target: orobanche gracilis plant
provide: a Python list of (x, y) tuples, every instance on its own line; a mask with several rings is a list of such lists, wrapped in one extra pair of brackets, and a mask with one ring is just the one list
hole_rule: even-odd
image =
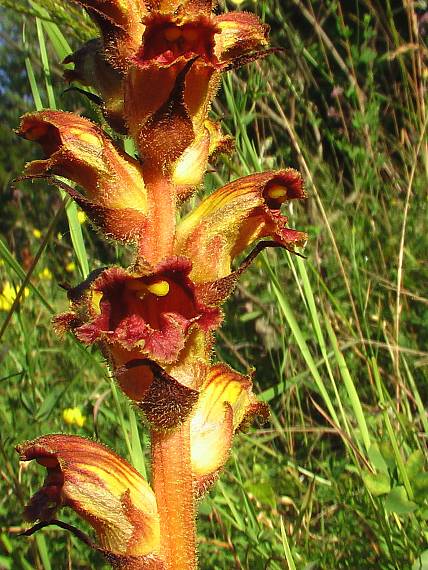
[[(84, 282), (69, 290), (70, 310), (54, 319), (57, 331), (71, 331), (84, 345), (98, 344), (121, 389), (140, 410), (151, 432), (151, 487), (132, 466), (101, 444), (74, 435), (48, 435), (17, 446), (22, 461), (35, 460), (48, 470), (43, 487), (32, 497), (24, 513), (29, 521), (40, 520), (39, 527), (54, 519), (59, 508), (69, 506), (92, 526), (98, 538), (93, 544), (115, 568), (180, 570), (197, 568), (195, 526), (197, 502), (212, 485), (228, 458), (234, 433), (257, 415), (266, 416), (267, 409), (252, 393), (251, 378), (240, 375), (225, 364), (212, 362), (213, 334), (222, 322), (221, 306), (232, 291), (239, 276), (265, 246), (281, 246), (291, 250), (305, 242), (306, 235), (286, 227), (287, 218), (280, 212), (283, 202), (304, 197), (301, 175), (292, 169), (254, 174), (234, 181), (213, 192), (179, 222), (177, 214), (184, 202), (199, 188), (212, 156), (231, 150), (230, 137), (223, 137), (220, 126), (209, 118), (210, 105), (218, 89), (222, 73), (268, 54), (267, 41), (268, 28), (253, 14), (236, 12), (216, 15), (211, 0), (78, 0), (99, 28), (102, 37), (89, 41), (65, 60), (75, 66), (65, 77), (96, 90), (105, 120), (117, 134), (131, 136), (138, 151), (138, 160), (125, 153), (100, 127), (79, 115), (50, 109), (24, 116), (18, 134), (41, 145), (46, 158), (27, 164), (25, 177), (50, 179), (64, 188), (105, 236), (116, 241), (135, 244), (135, 263), (127, 269), (115, 266), (93, 272)], [(254, 245), (239, 267), (232, 269), (233, 261)], [(74, 182), (84, 193), (61, 181), (58, 176)]]

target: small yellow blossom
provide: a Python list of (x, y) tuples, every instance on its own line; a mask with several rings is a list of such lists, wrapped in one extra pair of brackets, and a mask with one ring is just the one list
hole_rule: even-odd
[(61, 232), (58, 232), (57, 234), (57, 238), (58, 240), (62, 240), (63, 238), (63, 236)]
[(80, 224), (86, 223), (85, 222), (87, 218), (86, 214), (83, 211), (79, 210), (77, 214), (77, 217)]
[(51, 280), (53, 276), (51, 271), (47, 268), (45, 268), (38, 274), (41, 279), (47, 280)]
[(32, 232), (34, 237), (37, 239), (40, 239), (42, 237), (42, 233), (39, 229), (35, 228), (34, 228)]
[(67, 263), (65, 267), (65, 270), (70, 273), (74, 272), (76, 267), (74, 262), (72, 261), (71, 261)]
[[(17, 294), (17, 291), (10, 282), (6, 282), (4, 285), (0, 294), (0, 310), (6, 311), (10, 310), (15, 299)], [(26, 287), (23, 294), (24, 298), (28, 297), (30, 290)]]
[(63, 419), (66, 424), (71, 425), (75, 424), (79, 427), (83, 427), (86, 420), (86, 416), (82, 415), (80, 408), (76, 407), (74, 408), (67, 408), (63, 410)]

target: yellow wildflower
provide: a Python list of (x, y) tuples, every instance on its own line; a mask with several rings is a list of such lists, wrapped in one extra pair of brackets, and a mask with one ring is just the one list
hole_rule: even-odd
[[(0, 310), (6, 311), (10, 310), (15, 299), (17, 294), (17, 290), (15, 288), (8, 280), (4, 285), (2, 290), (0, 294)], [(26, 287), (23, 294), (24, 298), (28, 297), (30, 290)]]
[(87, 218), (86, 214), (83, 211), (79, 210), (77, 214), (77, 217), (80, 224), (86, 223), (85, 222)]
[(46, 267), (41, 271), (38, 273), (40, 274), (38, 274), (41, 279), (47, 280), (51, 280), (53, 276), (51, 271)]
[(42, 233), (39, 229), (35, 228), (34, 228), (32, 232), (34, 237), (37, 239), (40, 239), (42, 237)]
[(74, 408), (67, 408), (63, 410), (63, 419), (66, 424), (71, 425), (75, 424), (79, 427), (83, 427), (86, 420), (86, 416), (82, 415), (80, 408), (76, 407)]
[(71, 273), (75, 271), (75, 267), (76, 267), (74, 262), (72, 261), (71, 261), (66, 264), (65, 269), (67, 272)]

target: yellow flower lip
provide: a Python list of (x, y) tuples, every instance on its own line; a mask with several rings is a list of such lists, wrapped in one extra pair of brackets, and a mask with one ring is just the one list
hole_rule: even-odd
[(103, 297), (103, 293), (100, 291), (94, 290), (92, 293), (92, 300), (91, 298), (92, 303), (92, 307), (97, 315), (101, 315), (101, 310), (100, 303)]
[(168, 281), (160, 280), (146, 285), (148, 291), (153, 294), (157, 296), (162, 297), (168, 295), (170, 288)]
[(285, 186), (277, 184), (273, 184), (266, 190), (266, 194), (268, 198), (270, 198), (274, 200), (279, 200), (283, 201), (286, 200), (287, 196), (287, 189)]
[(128, 282), (127, 286), (130, 290), (136, 292), (140, 298), (143, 298), (147, 292), (148, 292), (159, 297), (163, 297), (169, 294), (170, 288), (169, 282), (165, 280), (161, 280), (153, 281), (150, 283), (145, 283), (139, 280)]

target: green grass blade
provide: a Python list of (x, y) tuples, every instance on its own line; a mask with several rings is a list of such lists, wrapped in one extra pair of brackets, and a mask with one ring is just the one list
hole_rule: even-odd
[(373, 357), (371, 360), (373, 374), (378, 393), (379, 402), (384, 409), (383, 413), (383, 417), (386, 428), (400, 476), (405, 488), (409, 499), (413, 500), (413, 491), (404, 462), (402, 455), (400, 451), (400, 447), (389, 416), (388, 404), (386, 401), (380, 373), (376, 359)]
[(369, 432), (360, 400), (345, 359), (339, 348), (336, 336), (329, 320), (326, 315), (325, 321), (328, 333), (335, 355), (336, 360), (349, 398), (350, 403), (352, 408), (359, 428), (366, 452), (370, 449), (371, 443)]
[(44, 570), (52, 570), (49, 554), (45, 537), (43, 533), (38, 533), (35, 538), (37, 546), (43, 566)]
[[(70, 232), (71, 239), (81, 275), (85, 279), (89, 272), (89, 266), (81, 225), (78, 219), (78, 210), (75, 202), (70, 202), (67, 207), (66, 211)], [(37, 18), (36, 21), (37, 33), (43, 70), (48, 96), (49, 105), (52, 109), (56, 109), (56, 102), (52, 84), (49, 61), (41, 20)], [(30, 85), (37, 110), (41, 110), (44, 108), (41, 96), (35, 78), (34, 70), (28, 57), (26, 59), (26, 64)], [(62, 42), (57, 41), (57, 52), (59, 49), (61, 56), (63, 53), (64, 45), (61, 49)], [(61, 197), (64, 198), (65, 194), (60, 190)]]
[(272, 289), (277, 300), (280, 308), (287, 322), (298, 345), (304, 359), (311, 373), (312, 377), (319, 392), (323, 398), (332, 419), (339, 427), (340, 423), (335, 408), (322, 379), (305, 339), (302, 331), (298, 323), (293, 311), (286, 298), (283, 294), (277, 279), (268, 262), (264, 259), (264, 264), (270, 276)]
[(67, 207), (66, 210), (69, 226), (71, 239), (76, 257), (78, 262), (80, 272), (83, 278), (86, 278), (89, 273), (89, 264), (86, 249), (83, 238), (82, 228), (78, 218), (78, 210), (77, 206), (74, 202), (70, 202)]
[(56, 105), (55, 96), (53, 88), (49, 62), (45, 40), (43, 30), (42, 23), (40, 19), (36, 17), (36, 26), (40, 52), (43, 73), (45, 81), (47, 95), (48, 99), (48, 103), (50, 108), (55, 109)]
[(48, 11), (44, 7), (33, 1), (30, 1), (30, 4), (34, 10), (42, 19), (42, 24), (48, 35), (51, 43), (60, 61), (62, 61), (72, 50), (64, 35), (56, 24), (50, 20), (50, 16)]
[(147, 479), (147, 473), (144, 459), (143, 448), (140, 437), (136, 415), (134, 409), (129, 405), (129, 416), (130, 432), (131, 454), (131, 458), (133, 466), (143, 475), (143, 477)]
[[(304, 260), (297, 256), (296, 261), (300, 276), (303, 284), (303, 288), (312, 324), (324, 361), (333, 388), (343, 424), (348, 435), (350, 435), (350, 430), (343, 404), (337, 387), (332, 369), (330, 364), (330, 360), (327, 353), (327, 349), (320, 321), (319, 319), (314, 296)], [(287, 255), (290, 260), (291, 256), (288, 251)]]
[[(43, 105), (40, 93), (38, 88), (36, 79), (33, 67), (30, 59), (27, 54), (25, 57), (25, 65), (30, 86), (31, 91), (34, 101), (35, 107), (39, 110), (43, 108)], [(24, 21), (22, 32), (22, 39), (24, 50), (28, 53), (29, 48), (26, 37), (26, 26)]]
[(420, 417), (420, 420), (423, 426), (426, 435), (428, 435), (428, 420), (426, 410), (416, 383), (406, 359), (402, 357), (407, 376), (415, 401), (416, 406)]
[(296, 570), (296, 566), (293, 557), (284, 525), (283, 519), (281, 516), (280, 521), (281, 535), (282, 543), (289, 570)]
[(123, 436), (131, 462), (133, 457), (133, 450), (126, 425), (121, 403), (115, 380), (110, 376), (110, 384), (114, 402), (116, 409), (117, 415)]

